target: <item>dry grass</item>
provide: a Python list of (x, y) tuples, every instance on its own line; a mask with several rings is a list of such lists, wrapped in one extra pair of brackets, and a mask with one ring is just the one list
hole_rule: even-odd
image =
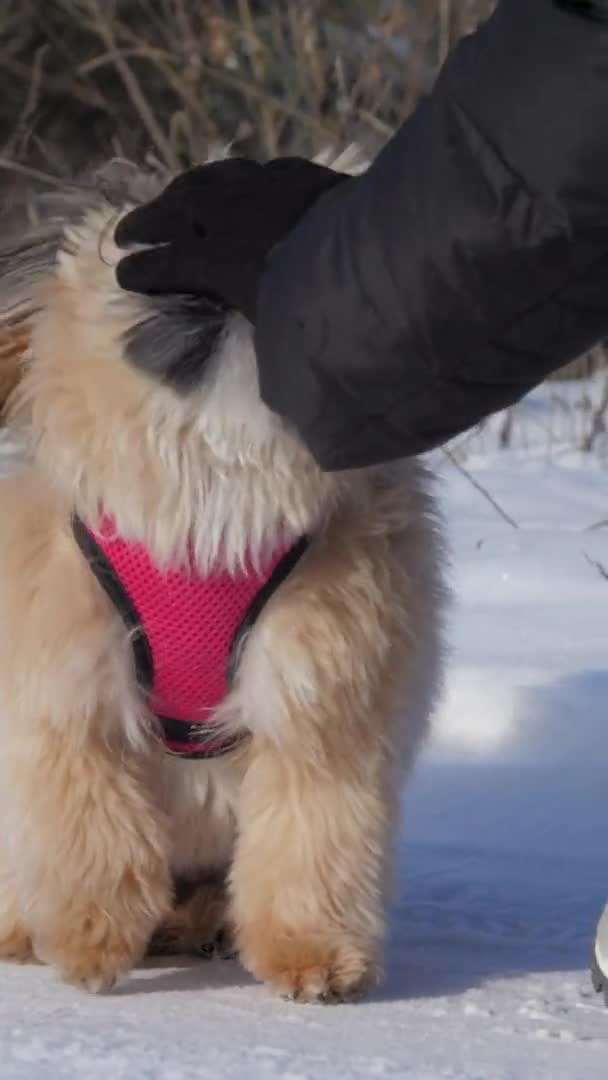
[(45, 173), (66, 176), (109, 154), (141, 157), (149, 153), (171, 169), (202, 159), (211, 143), (232, 142), (241, 150), (267, 156), (282, 153), (311, 153), (324, 143), (358, 139), (373, 150), (385, 140), (429, 87), (450, 44), (491, 6), (490, 0), (203, 0), (44, 0), (0, 0), (0, 68), (3, 90), (0, 108), (0, 158)]

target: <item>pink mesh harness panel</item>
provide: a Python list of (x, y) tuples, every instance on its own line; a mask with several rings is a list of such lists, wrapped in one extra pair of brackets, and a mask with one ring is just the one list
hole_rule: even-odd
[(97, 578), (117, 608), (131, 633), (138, 681), (148, 696), (149, 706), (160, 720), (167, 750), (187, 756), (206, 757), (225, 752), (235, 743), (214, 733), (214, 714), (229, 690), (239, 643), (247, 629), (252, 625), (275, 588), (289, 574), (306, 547), (305, 539), (271, 553), (258, 571), (249, 562), (245, 571), (232, 575), (222, 569), (203, 578), (192, 564), (166, 570), (158, 567), (143, 544), (127, 542), (115, 533), (112, 522), (105, 518), (97, 531), (90, 530), (78, 517), (73, 520), (74, 536)]

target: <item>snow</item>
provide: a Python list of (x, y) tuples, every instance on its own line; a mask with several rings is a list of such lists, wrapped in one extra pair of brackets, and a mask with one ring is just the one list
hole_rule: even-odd
[(139, 969), (110, 996), (91, 997), (61, 985), (50, 970), (34, 967), (0, 966), (0, 1075), (3, 1080), (103, 1080), (354, 1080), (377, 1077), (422, 1080), (568, 1080), (606, 1076), (608, 1017), (590, 986), (588, 968), (593, 928), (608, 891), (606, 851), (608, 582), (593, 563), (608, 564), (608, 527), (588, 528), (606, 519), (607, 472), (600, 457), (584, 459), (569, 451), (544, 453), (541, 439), (531, 449), (497, 452), (487, 432), (484, 444), (469, 441), (465, 466), (520, 526), (513, 529), (458, 470), (439, 454), (444, 479), (440, 486), (452, 535), (455, 602), (450, 629), (451, 653), (445, 697), (436, 717), (434, 735), (404, 799), (404, 826), (385, 984), (368, 1003), (335, 1007), (296, 1006), (276, 999), (246, 976), (235, 962), (154, 963)]

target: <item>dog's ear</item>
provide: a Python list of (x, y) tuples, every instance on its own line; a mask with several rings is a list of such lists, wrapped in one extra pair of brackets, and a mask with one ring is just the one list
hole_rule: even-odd
[(39, 286), (52, 271), (61, 239), (61, 229), (54, 226), (43, 227), (20, 239), (4, 244), (0, 249), (0, 417), (4, 412), (8, 400), (20, 381), (24, 361), (29, 352), (32, 321), (40, 307)]
[(228, 310), (224, 305), (207, 298), (178, 295), (138, 298), (143, 317), (130, 329), (125, 338), (127, 359), (135, 367), (182, 394), (187, 394), (200, 385), (201, 373), (206, 363), (214, 351), (226, 326)]
[(28, 320), (35, 311), (37, 306), (36, 293), (41, 282), (52, 272), (61, 240), (62, 230), (55, 226), (44, 227), (10, 243), (5, 244), (0, 250), (0, 329), (15, 326)]
[(56, 230), (44, 229), (36, 235), (6, 243), (0, 249), (0, 417), (4, 414), (9, 398), (19, 383), (21, 377), (23, 360), (28, 353), (30, 342), (31, 323), (37, 309), (37, 294), (38, 286), (54, 263), (59, 237)]

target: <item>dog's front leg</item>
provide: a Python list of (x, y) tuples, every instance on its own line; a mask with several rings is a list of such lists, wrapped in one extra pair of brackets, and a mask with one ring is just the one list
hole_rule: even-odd
[(253, 974), (287, 996), (302, 1001), (345, 1001), (367, 991), (378, 978), (388, 871), (400, 782), (397, 675), (407, 662), (398, 574), (392, 575), (381, 543), (373, 540), (359, 550), (351, 539), (351, 558), (343, 558), (344, 545), (311, 556), (282, 592), (249, 641), (241, 667), (241, 696), (254, 733), (238, 806), (238, 836), (231, 878), (232, 912), (241, 960)]
[(166, 829), (128, 755), (101, 739), (88, 738), (77, 750), (73, 741), (40, 724), (39, 729), (2, 750), (10, 773), (10, 813), (8, 817), (15, 881), (23, 925), (30, 931), (35, 957), (56, 967), (65, 980), (95, 991), (108, 988), (143, 955), (149, 935), (165, 915), (170, 902)]
[(8, 960), (19, 963), (31, 962), (33, 958), (31, 936), (25, 927), (18, 901), (14, 875), (11, 868), (7, 851), (6, 837), (0, 837), (0, 959)]
[(380, 950), (384, 929), (383, 894), (386, 842), (386, 792), (381, 791), (379, 762), (370, 762), (368, 775), (344, 772), (338, 776), (320, 763), (308, 766), (288, 757), (268, 743), (255, 748), (240, 802), (242, 821), (233, 870), (233, 914), (240, 957), (246, 968), (281, 994), (293, 1000), (330, 1002), (355, 999), (370, 989), (379, 977)]
[(167, 825), (151, 791), (153, 760), (141, 720), (124, 631), (71, 536), (68, 516), (47, 480), (33, 468), (0, 482), (0, 822), (2, 833), (0, 880), (0, 956), (27, 955), (29, 936), (36, 958), (54, 965), (65, 979), (94, 990), (108, 987), (141, 956), (151, 935), (171, 905)]

